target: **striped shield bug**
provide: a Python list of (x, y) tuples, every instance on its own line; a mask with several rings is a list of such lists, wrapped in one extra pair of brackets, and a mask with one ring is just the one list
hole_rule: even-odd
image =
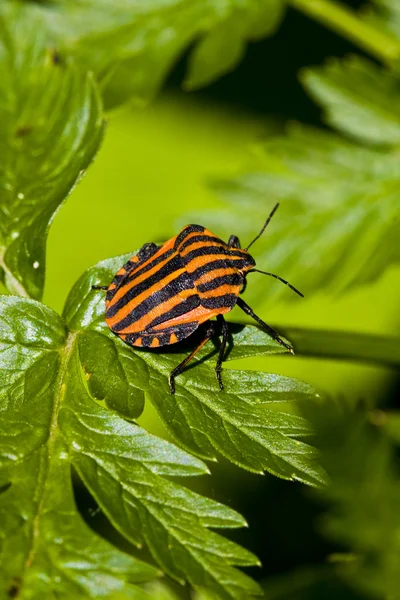
[(292, 347), (279, 337), (278, 333), (258, 317), (239, 295), (244, 291), (248, 274), (258, 272), (274, 277), (290, 287), (293, 291), (302, 296), (300, 292), (285, 280), (275, 274), (258, 270), (254, 259), (247, 251), (263, 233), (278, 207), (277, 203), (259, 233), (247, 247), (242, 250), (238, 237), (232, 235), (227, 244), (201, 225), (189, 225), (183, 228), (180, 233), (160, 246), (153, 243), (146, 244), (117, 272), (109, 286), (96, 285), (92, 288), (106, 290), (106, 322), (111, 331), (129, 345), (135, 347), (156, 348), (177, 343), (191, 335), (201, 326), (205, 328), (201, 340), (191, 353), (170, 373), (169, 382), (171, 394), (175, 393), (175, 379), (200, 349), (216, 334), (223, 334), (215, 370), (219, 388), (223, 389), (221, 373), (228, 337), (228, 327), (223, 315), (237, 305), (257, 322), (266, 333), (292, 353)]

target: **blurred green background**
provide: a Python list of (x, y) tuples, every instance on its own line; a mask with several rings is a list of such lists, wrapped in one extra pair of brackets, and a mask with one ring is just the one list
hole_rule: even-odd
[[(290, 9), (282, 26), (272, 38), (251, 46), (238, 69), (199, 93), (183, 93), (179, 87), (185, 63), (185, 57), (171, 75), (168, 84), (156, 101), (143, 110), (125, 109), (110, 116), (103, 146), (94, 164), (56, 217), (49, 235), (47, 277), (44, 301), (59, 312), (72, 284), (86, 268), (104, 258), (135, 250), (148, 241), (164, 241), (176, 233), (178, 219), (195, 209), (219, 207), (219, 200), (207, 187), (208, 177), (232, 175), (246, 165), (254, 142), (281, 131), (288, 120), (298, 120), (322, 126), (319, 111), (305, 94), (296, 78), (296, 72), (303, 66), (321, 63), (328, 55), (342, 56), (355, 49), (349, 43)], [(286, 483), (272, 478), (249, 475), (223, 463), (213, 466), (214, 479), (201, 478), (196, 488), (240, 510), (249, 521), (250, 530), (231, 535), (259, 555), (265, 565), (264, 571), (252, 571), (255, 577), (281, 573), (301, 565), (323, 562), (328, 553), (338, 550), (319, 537), (316, 517), (320, 511), (300, 485)], [(334, 297), (321, 291), (313, 297), (270, 306), (267, 287), (273, 285), (272, 280), (265, 279), (265, 295), (254, 308), (267, 323), (286, 325), (384, 334), (399, 333), (400, 268), (391, 268), (374, 284), (358, 288), (340, 297)], [(298, 377), (331, 394), (361, 400), (392, 403), (397, 396), (398, 382), (390, 370), (373, 366), (295, 357), (271, 357), (229, 363), (228, 368), (255, 368)], [(302, 597), (301, 586), (293, 598), (358, 597), (338, 584), (339, 588), (331, 587), (332, 596), (322, 596), (317, 587)], [(140, 422), (153, 432), (163, 431), (154, 412), (147, 406)], [(296, 539), (291, 535), (290, 518), (296, 512)], [(302, 289), (300, 272), (292, 283)], [(261, 264), (259, 268), (274, 271), (274, 264)], [(280, 525), (285, 518), (288, 523), (285, 534)], [(234, 234), (241, 235), (239, 220)], [(260, 223), (254, 222), (254, 232), (258, 231)], [(233, 312), (230, 318), (243, 318)]]
[[(301, 67), (321, 63), (327, 56), (341, 56), (359, 49), (293, 10), (288, 10), (284, 23), (272, 38), (250, 46), (245, 58), (236, 71), (200, 92), (184, 93), (179, 86), (185, 69), (185, 57), (175, 69), (161, 95), (144, 110), (125, 109), (110, 116), (103, 145), (95, 162), (56, 217), (49, 236), (47, 277), (44, 301), (59, 312), (71, 286), (84, 270), (101, 259), (135, 250), (148, 241), (163, 241), (173, 236), (178, 229), (177, 220), (187, 213), (220, 205), (217, 196), (207, 188), (207, 178), (232, 175), (245, 166), (252, 153), (252, 144), (284, 130), (285, 122), (293, 119), (322, 126), (319, 111), (297, 81), (296, 74)], [(400, 268), (390, 268), (376, 283), (358, 288), (340, 297), (325, 294), (323, 290), (309, 298), (269, 305), (268, 287), (277, 283), (265, 279), (265, 295), (255, 307), (263, 318), (271, 324), (322, 328), (381, 334), (396, 332), (399, 328)], [(241, 368), (263, 368), (299, 377), (322, 389), (363, 397), (379, 394), (385, 382), (390, 382), (390, 374), (385, 369), (298, 358), (274, 357), (241, 362)], [(292, 283), (302, 289), (300, 272)], [(274, 271), (274, 264), (261, 264), (259, 268)], [(242, 315), (234, 311), (229, 317), (242, 319)], [(258, 231), (261, 223), (254, 221), (254, 232)], [(240, 220), (234, 233), (240, 237)], [(271, 207), (266, 197), (266, 212)], [(257, 245), (254, 249), (257, 260)]]

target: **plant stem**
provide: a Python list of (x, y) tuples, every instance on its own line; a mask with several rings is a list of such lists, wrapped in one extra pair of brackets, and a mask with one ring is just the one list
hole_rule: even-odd
[(318, 21), (347, 38), (379, 60), (384, 63), (392, 63), (400, 58), (400, 41), (384, 32), (379, 30), (360, 18), (355, 12), (335, 0), (289, 0), (290, 4), (297, 9)]
[(370, 334), (355, 333), (339, 331), (278, 327), (279, 332), (284, 334), (293, 344), (297, 356), (312, 356), (322, 358), (330, 358), (342, 360), (354, 360), (358, 362), (370, 362), (396, 368), (400, 365), (400, 338), (393, 336), (381, 336)]

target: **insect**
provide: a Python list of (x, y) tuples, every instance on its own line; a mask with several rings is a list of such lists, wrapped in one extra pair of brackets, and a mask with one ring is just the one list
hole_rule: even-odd
[(244, 291), (248, 274), (256, 272), (265, 274), (280, 280), (298, 294), (304, 296), (287, 281), (272, 273), (261, 271), (255, 268), (256, 262), (248, 251), (263, 233), (280, 204), (276, 204), (259, 233), (246, 248), (240, 248), (239, 237), (232, 235), (227, 244), (201, 225), (189, 225), (183, 228), (180, 233), (160, 246), (148, 242), (118, 271), (109, 286), (93, 285), (93, 289), (106, 290), (106, 322), (109, 328), (128, 345), (136, 347), (156, 348), (177, 343), (194, 333), (200, 326), (204, 327), (202, 339), (194, 350), (170, 373), (169, 382), (171, 394), (175, 393), (175, 379), (201, 348), (217, 333), (222, 335), (215, 371), (219, 387), (223, 389), (221, 374), (228, 338), (228, 327), (223, 315), (231, 310), (236, 305), (255, 320), (272, 338), (293, 353), (293, 348), (279, 337), (278, 333), (258, 317), (239, 295)]

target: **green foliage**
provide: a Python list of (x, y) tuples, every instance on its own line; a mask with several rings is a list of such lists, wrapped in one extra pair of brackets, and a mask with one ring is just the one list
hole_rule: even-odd
[(385, 70), (370, 61), (354, 56), (344, 61), (331, 61), (323, 67), (305, 70), (302, 79), (306, 87), (314, 98), (320, 103), (325, 110), (326, 119), (327, 123), (359, 141), (368, 143), (375, 146), (394, 146), (399, 144), (400, 138), (400, 120), (398, 78), (394, 73)]
[(390, 35), (394, 40), (399, 41), (400, 39), (400, 13), (398, 1), (386, 0), (371, 0), (372, 4), (368, 7), (369, 11), (364, 11), (361, 16), (367, 21), (371, 23), (377, 30), (381, 29)]
[[(64, 379), (68, 360), (73, 351), (73, 345), (59, 316), (43, 305), (31, 300), (11, 296), (2, 298), (0, 327), (1, 351), (1, 418), (0, 441), (1, 486), (0, 519), (2, 525), (0, 533), (1, 562), (0, 573), (2, 595), (16, 593), (25, 597), (93, 597), (127, 587), (128, 597), (137, 598), (144, 597), (135, 585), (157, 575), (154, 568), (113, 548), (109, 543), (95, 535), (79, 515), (74, 502), (71, 480), (68, 440), (60, 434), (58, 419), (62, 400), (66, 391)], [(76, 435), (72, 441), (78, 445), (80, 439)]]
[[(246, 244), (251, 240), (276, 202), (281, 201), (282, 205), (266, 232), (252, 250), (260, 268), (278, 273), (299, 287), (308, 298), (315, 291), (323, 289), (334, 293), (343, 292), (353, 286), (375, 281), (389, 265), (400, 262), (399, 247), (397, 243), (400, 170), (397, 151), (385, 151), (359, 146), (339, 136), (296, 124), (289, 128), (288, 135), (269, 140), (256, 148), (253, 164), (233, 180), (213, 182), (212, 187), (225, 200), (229, 208), (216, 212), (187, 215), (181, 221), (205, 222), (222, 237), (237, 231), (237, 224), (240, 220), (240, 234)], [(396, 101), (394, 93), (399, 80), (368, 63), (359, 59), (305, 71), (303, 79), (328, 112), (329, 121), (344, 131), (366, 141), (374, 138), (377, 145), (396, 141)], [(248, 294), (251, 299), (257, 299), (266, 282), (260, 275), (253, 275)], [(277, 282), (270, 282), (270, 299), (279, 296), (294, 300), (294, 294)]]
[(91, 77), (66, 64), (59, 65), (50, 49), (45, 47), (43, 32), (35, 21), (28, 26), (7, 19), (0, 13), (0, 185), (0, 270), (8, 288), (14, 292), (40, 299), (43, 291), (45, 272), (45, 249), (48, 227), (54, 214), (93, 158), (101, 141), (103, 126), (99, 96)]
[[(226, 384), (231, 393), (216, 394), (212, 367), (208, 364), (196, 367), (191, 375), (178, 383), (176, 400), (168, 394), (166, 374), (179, 358), (132, 351), (106, 329), (104, 323), (104, 299), (90, 288), (92, 283), (114, 272), (122, 260), (114, 259), (102, 263), (85, 274), (72, 291), (65, 310), (66, 325), (53, 311), (34, 301), (11, 296), (2, 296), (0, 327), (2, 388), (1, 403), (2, 414), (0, 446), (2, 470), (1, 509), (7, 526), (2, 531), (2, 580), (8, 586), (17, 581), (31, 593), (42, 593), (42, 582), (48, 578), (51, 558), (52, 586), (61, 586), (65, 595), (84, 591), (87, 597), (96, 597), (102, 585), (108, 591), (148, 579), (155, 575), (154, 569), (120, 553), (96, 537), (84, 524), (73, 503), (70, 469), (71, 464), (116, 529), (134, 545), (146, 545), (163, 571), (180, 581), (212, 588), (223, 598), (242, 598), (244, 593), (257, 593), (257, 586), (230, 565), (252, 565), (257, 561), (251, 554), (206, 529), (210, 527), (235, 527), (244, 525), (243, 519), (232, 511), (169, 481), (165, 477), (197, 475), (208, 471), (201, 462), (168, 443), (156, 438), (103, 406), (102, 402), (131, 419), (139, 415), (143, 405), (143, 393), (156, 405), (180, 442), (193, 451), (211, 458), (216, 447), (231, 460), (250, 470), (268, 469), (281, 476), (319, 484), (322, 478), (311, 448), (293, 438), (309, 433), (306, 422), (297, 416), (269, 410), (268, 403), (311, 398), (313, 393), (307, 385), (283, 377), (232, 370)], [(91, 572), (98, 574), (89, 587), (81, 582)], [(82, 569), (79, 556), (88, 554), (91, 562)], [(68, 549), (59, 550), (60, 544), (66, 537)], [(202, 412), (211, 418), (201, 423)], [(238, 398), (232, 392), (235, 384), (238, 390)], [(118, 563), (117, 573), (110, 567)], [(175, 404), (175, 417), (170, 417)], [(131, 593), (141, 596), (136, 588)]]
[[(111, 281), (113, 275), (126, 260), (126, 256), (104, 261), (91, 269), (80, 279), (72, 290), (65, 307), (64, 316), (70, 331), (84, 329), (79, 344), (83, 367), (89, 378), (89, 388), (95, 397), (102, 400), (114, 395), (122, 400), (126, 382), (134, 382), (134, 390), (139, 408), (143, 406), (143, 397), (152, 402), (174, 438), (190, 451), (206, 459), (215, 459), (218, 452), (241, 467), (258, 472), (266, 469), (279, 476), (290, 479), (299, 479), (315, 485), (324, 478), (314, 462), (315, 453), (311, 447), (295, 438), (310, 434), (306, 423), (296, 415), (276, 410), (272, 404), (313, 398), (314, 393), (308, 385), (285, 377), (258, 372), (229, 370), (223, 372), (225, 387), (223, 392), (217, 392), (217, 384), (211, 360), (188, 369), (176, 379), (176, 395), (170, 396), (167, 379), (168, 375), (187, 353), (181, 347), (177, 352), (173, 347), (151, 352), (127, 347), (107, 327), (104, 320), (104, 292), (92, 292), (91, 285)], [(266, 334), (256, 333), (255, 327), (247, 327), (245, 334), (239, 333), (239, 343), (248, 338), (233, 358), (245, 355), (247, 346), (251, 349), (255, 339), (264, 338), (264, 346), (257, 353), (282, 354), (280, 345), (270, 340)], [(137, 406), (132, 402), (133, 411), (129, 415), (126, 402), (120, 411), (130, 419), (138, 416)], [(197, 363), (210, 353), (206, 346)], [(237, 345), (233, 335), (233, 349)], [(108, 357), (97, 359), (98, 354)]]
[(259, 39), (271, 33), (279, 22), (283, 12), (284, 0), (225, 0), (221, 2), (205, 2), (201, 0), (142, 0), (86, 1), (75, 0), (68, 2), (57, 0), (49, 4), (39, 5), (32, 0), (16, 6), (9, 0), (6, 9), (12, 9), (12, 16), (29, 26), (32, 19), (37, 19), (38, 27), (46, 33), (49, 45), (56, 45), (62, 56), (72, 56), (82, 68), (93, 71), (99, 81), (106, 107), (110, 108), (128, 100), (141, 104), (151, 99), (158, 90), (172, 64), (195, 41), (199, 41), (192, 53), (185, 86), (192, 88), (207, 83), (233, 68), (242, 57), (247, 41)]
[(322, 463), (327, 471), (330, 483), (319, 495), (329, 509), (321, 522), (321, 527), (326, 535), (348, 548), (349, 554), (340, 555), (336, 557), (338, 571), (343, 578), (356, 588), (383, 598), (397, 598), (400, 587), (400, 542), (398, 534), (400, 526), (398, 508), (400, 497), (400, 480), (395, 459), (395, 450), (384, 432), (380, 430), (381, 422), (380, 415), (373, 412), (368, 416), (361, 407), (355, 408), (330, 400), (305, 409), (317, 432), (318, 445), (322, 452)]
[[(2, 408), (0, 451), (2, 471), (1, 511), (3, 527), (1, 533), (2, 550), (1, 579), (7, 590), (15, 581), (31, 594), (53, 593), (60, 587), (64, 598), (79, 593), (84, 597), (96, 597), (126, 587), (133, 597), (141, 597), (141, 591), (130, 586), (156, 576), (155, 569), (113, 548), (89, 529), (78, 514), (73, 500), (70, 469), (72, 465), (115, 527), (138, 548), (145, 543), (162, 569), (176, 579), (214, 588), (225, 598), (241, 598), (244, 592), (257, 594), (257, 586), (230, 566), (255, 564), (255, 556), (216, 534), (208, 531), (207, 527), (235, 527), (244, 525), (244, 520), (230, 509), (201, 497), (164, 477), (199, 475), (208, 472), (204, 464), (172, 445), (153, 436), (95, 402), (90, 389), (90, 375), (85, 370), (80, 351), (88, 332), (68, 332), (60, 318), (48, 308), (31, 300), (8, 296), (1, 300), (1, 338)], [(113, 389), (112, 377), (107, 386)]]
[[(271, 33), (281, 17), (284, 0), (257, 0), (213, 2), (177, 0), (55, 2), (3, 2), (0, 11), (0, 263), (2, 283), (12, 295), (0, 295), (0, 596), (6, 598), (126, 598), (175, 597), (171, 590), (153, 580), (164, 573), (180, 584), (189, 584), (202, 597), (242, 600), (262, 593), (257, 583), (237, 568), (260, 564), (253, 554), (213, 530), (246, 526), (244, 518), (233, 510), (184, 487), (180, 479), (209, 473), (202, 460), (216, 460), (220, 455), (249, 472), (264, 472), (324, 489), (314, 493), (329, 506), (322, 526), (326, 535), (349, 548), (337, 573), (358, 589), (393, 598), (399, 590), (399, 484), (392, 445), (399, 440), (399, 415), (356, 409), (341, 411), (320, 400), (308, 384), (276, 374), (225, 369), (223, 393), (217, 390), (212, 357), (217, 351), (209, 344), (176, 382), (176, 396), (170, 396), (166, 377), (185, 355), (183, 347), (149, 351), (128, 348), (104, 324), (104, 293), (92, 290), (92, 284), (108, 284), (127, 256), (105, 260), (87, 271), (72, 289), (61, 317), (40, 302), (44, 283), (46, 235), (53, 216), (97, 152), (103, 132), (101, 93), (108, 108), (130, 99), (142, 104), (155, 94), (172, 63), (194, 41), (185, 86), (200, 86), (233, 68), (243, 54), (246, 43)], [(261, 145), (250, 173), (215, 186), (230, 199), (229, 210), (206, 221), (232, 234), (238, 221), (249, 242), (275, 201), (286, 201), (256, 250), (258, 263), (295, 281), (301, 273), (305, 293), (326, 289), (338, 292), (376, 279), (388, 265), (399, 261), (397, 240), (400, 172), (396, 150), (400, 135), (397, 74), (387, 72), (363, 60), (355, 59), (305, 71), (302, 81), (325, 110), (328, 123), (367, 147), (330, 133), (295, 127), (287, 135)], [(371, 360), (392, 365), (399, 362), (397, 338), (327, 334), (322, 349), (321, 332), (293, 331), (300, 353)], [(229, 359), (283, 354), (282, 347), (253, 326), (232, 326)], [(81, 516), (74, 493), (83, 484), (108, 521), (112, 542), (93, 530)], [(136, 423), (147, 401), (151, 402), (177, 445), (153, 436)], [(322, 581), (331, 577), (330, 568), (321, 572)], [(309, 581), (321, 577), (312, 570)], [(315, 440), (322, 454), (309, 443)]]
[[(212, 364), (200, 364), (179, 379), (174, 400), (169, 394), (166, 375), (179, 360), (180, 355), (133, 352), (104, 326), (104, 295), (91, 290), (93, 282), (108, 282), (126, 257), (106, 261), (88, 271), (70, 293), (62, 319), (44, 305), (21, 296), (40, 297), (43, 288), (46, 233), (54, 213), (98, 149), (103, 126), (96, 84), (55, 50), (42, 26), (43, 11), (59, 10), (55, 6), (3, 5), (1, 16), (1, 59), (4, 69), (1, 105), (3, 129), (2, 162), (2, 265), (6, 287), (18, 295), (0, 297), (1, 422), (0, 453), (1, 475), (1, 593), (21, 597), (99, 597), (123, 592), (125, 597), (146, 598), (146, 591), (138, 584), (155, 578), (159, 573), (155, 567), (122, 551), (92, 531), (82, 519), (75, 504), (71, 475), (76, 472), (114, 528), (135, 547), (146, 546), (162, 571), (178, 581), (213, 590), (220, 598), (241, 598), (260, 593), (257, 584), (233, 567), (257, 564), (257, 559), (249, 552), (208, 529), (244, 526), (242, 516), (173, 482), (170, 478), (198, 475), (209, 472), (202, 462), (171, 444), (151, 435), (131, 421), (142, 413), (145, 397), (153, 402), (180, 445), (205, 458), (214, 459), (218, 451), (246, 469), (259, 472), (266, 469), (282, 477), (319, 485), (324, 480), (313, 449), (302, 438), (311, 434), (305, 419), (272, 407), (274, 403), (310, 398), (315, 394), (308, 385), (277, 375), (236, 371), (226, 373), (226, 393), (217, 394)], [(282, 348), (265, 337), (259, 353), (281, 353)], [(251, 340), (259, 335), (250, 331), (237, 356), (254, 346)], [(56, 11), (52, 25), (61, 23)]]

